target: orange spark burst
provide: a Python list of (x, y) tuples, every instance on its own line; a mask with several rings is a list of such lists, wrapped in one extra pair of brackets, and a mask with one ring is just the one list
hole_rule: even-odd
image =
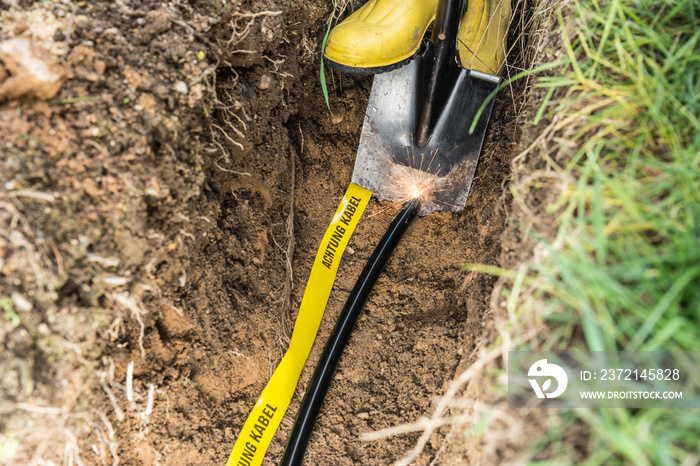
[(423, 163), (417, 164), (415, 168), (400, 164), (392, 163), (393, 172), (391, 185), (386, 189), (391, 192), (391, 197), (395, 202), (402, 203), (415, 199), (419, 199), (423, 205), (428, 205), (433, 203), (432, 199), (435, 192), (440, 190), (437, 187), (438, 176), (423, 170), (428, 167), (422, 167)]

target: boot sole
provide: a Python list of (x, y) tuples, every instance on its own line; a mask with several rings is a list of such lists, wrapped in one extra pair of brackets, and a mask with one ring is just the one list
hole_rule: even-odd
[(404, 66), (414, 59), (417, 53), (405, 59), (393, 64), (376, 67), (363, 67), (349, 66), (334, 61), (324, 56), (325, 63), (333, 70), (350, 74), (363, 75), (378, 74), (392, 71)]

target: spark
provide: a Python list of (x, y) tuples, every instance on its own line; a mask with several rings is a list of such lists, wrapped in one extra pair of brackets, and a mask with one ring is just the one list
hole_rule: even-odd
[[(377, 197), (381, 200), (387, 200), (400, 205), (415, 199), (421, 200), (421, 209), (419, 215), (423, 216), (438, 210), (452, 210), (456, 207), (442, 199), (440, 193), (449, 193), (453, 188), (447, 179), (436, 174), (441, 172), (441, 166), (437, 148), (430, 150), (420, 150), (413, 141), (413, 133), (409, 144), (404, 145), (405, 153), (401, 154), (390, 153), (387, 148), (378, 145), (375, 154), (386, 162), (381, 169), (381, 176), (385, 181), (379, 186), (375, 186)], [(395, 207), (386, 206), (391, 210)]]
[(396, 157), (386, 154), (392, 165), (392, 183), (387, 188), (390, 199), (401, 204), (415, 199), (420, 200), (421, 204), (430, 211), (435, 209), (429, 208), (429, 206), (435, 207), (434, 195), (441, 190), (438, 186), (439, 176), (432, 172), (439, 172), (439, 165), (435, 164), (436, 149), (428, 154), (423, 153), (418, 156), (414, 154), (407, 154), (410, 166), (398, 162)]
[(409, 201), (415, 199), (419, 199), (422, 203), (426, 202), (430, 202), (431, 196), (434, 192), (435, 184), (437, 177), (436, 175), (426, 172), (399, 165), (398, 173), (394, 180), (395, 186), (392, 190), (398, 199), (402, 201)]

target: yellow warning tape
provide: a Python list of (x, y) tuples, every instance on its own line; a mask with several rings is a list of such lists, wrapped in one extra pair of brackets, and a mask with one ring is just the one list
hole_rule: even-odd
[(291, 400), (301, 373), (312, 347), (335, 279), (339, 262), (351, 236), (371, 196), (371, 192), (357, 185), (351, 183), (322, 241), (315, 259), (301, 304), (288, 349), (243, 426), (226, 466), (256, 466), (261, 464), (270, 443)]

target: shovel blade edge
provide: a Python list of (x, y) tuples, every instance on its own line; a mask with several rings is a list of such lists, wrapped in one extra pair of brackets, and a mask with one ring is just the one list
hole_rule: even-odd
[(403, 202), (409, 196), (405, 185), (417, 180), (428, 180), (430, 202), (424, 202), (419, 215), (426, 215), (437, 210), (458, 212), (464, 209), (485, 135), (494, 99), (487, 103), (471, 134), (469, 130), (480, 108), (491, 92), (497, 88), (500, 78), (490, 75), (458, 68), (443, 79), (450, 79), (442, 108), (433, 110), (435, 117), (432, 133), (425, 147), (418, 147), (415, 141), (416, 130), (421, 111), (421, 90), (425, 88), (424, 57), (419, 56), (406, 66), (392, 72), (376, 75), (372, 86), (359, 143), (352, 181), (369, 190), (380, 200)]

